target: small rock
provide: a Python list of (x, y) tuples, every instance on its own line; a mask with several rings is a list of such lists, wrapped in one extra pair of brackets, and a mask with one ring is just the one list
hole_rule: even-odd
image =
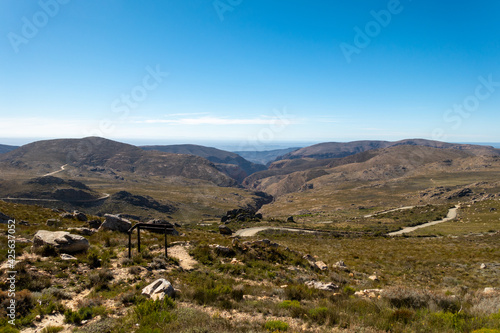
[(175, 294), (175, 290), (169, 281), (165, 279), (159, 279), (142, 289), (142, 294), (151, 298), (155, 300), (158, 299), (162, 299), (166, 296), (171, 297), (169, 298), (174, 298)]
[(341, 270), (348, 270), (348, 268), (346, 264), (342, 260), (335, 263), (334, 267)]
[(101, 226), (102, 222), (99, 220), (90, 220), (92, 221), (88, 221), (88, 223), (89, 227), (93, 229), (97, 229)]
[(31, 243), (32, 241), (28, 239), (21, 237), (17, 238), (16, 239), (16, 243)]
[(379, 298), (381, 293), (383, 292), (383, 289), (364, 289), (366, 290), (357, 291), (353, 294), (356, 296), (366, 298)]
[(84, 227), (80, 228), (70, 228), (67, 230), (71, 232), (75, 232), (77, 233), (85, 236), (89, 236), (93, 235), (96, 231), (95, 229), (83, 228)]
[(236, 258), (232, 258), (231, 262), (230, 263), (230, 264), (235, 265), (245, 265), (244, 263)]
[(372, 275), (367, 278), (373, 281), (379, 281), (379, 279), (377, 275)]
[(74, 211), (73, 216), (79, 221), (83, 222), (87, 222), (88, 220), (87, 216), (83, 213), (82, 212)]
[(291, 223), (295, 223), (294, 218), (293, 216), (289, 216), (286, 221), (286, 222)]
[(57, 219), (49, 219), (46, 221), (46, 225), (52, 227), (61, 227), (62, 225), (61, 221)]
[(335, 284), (331, 282), (329, 283), (324, 283), (317, 281), (308, 281), (304, 283), (306, 284), (305, 285), (311, 288), (317, 289), (320, 290), (327, 290), (327, 291), (331, 290), (335, 290), (339, 289), (338, 285)]
[(500, 293), (500, 290), (496, 288), (490, 287), (486, 287), (483, 292), (484, 294), (489, 295), (496, 295), (494, 294)]
[(482, 263), (480, 266), (480, 269), (485, 269), (487, 267), (486, 264)]
[(65, 213), (61, 213), (60, 216), (62, 218), (73, 219), (74, 217), (74, 215), (68, 212), (63, 212)]
[(218, 245), (217, 245), (214, 247), (217, 254), (219, 255), (223, 255), (227, 256), (235, 253), (234, 252), (231, 248), (229, 248), (224, 246)]
[(68, 254), (64, 253), (63, 252), (60, 256), (62, 260), (78, 260), (77, 258)]
[(232, 233), (233, 233), (231, 229), (225, 225), (219, 225), (219, 230), (220, 234), (225, 235), (232, 235)]

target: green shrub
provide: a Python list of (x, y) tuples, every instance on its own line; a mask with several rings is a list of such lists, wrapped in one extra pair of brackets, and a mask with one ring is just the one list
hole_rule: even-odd
[(51, 285), (51, 279), (47, 276), (35, 271), (28, 269), (28, 264), (25, 262), (21, 262), (16, 265), (17, 276), (16, 274), (16, 289), (19, 290), (27, 289), (31, 291), (40, 291), (47, 288)]
[(102, 316), (106, 314), (106, 310), (104, 306), (97, 306), (93, 307), (85, 306), (79, 309), (78, 311), (74, 311), (70, 309), (67, 309), (64, 314), (65, 318), (65, 322), (71, 324), (80, 325), (82, 320), (88, 320), (98, 315)]
[(319, 324), (324, 324), (326, 321), (328, 317), (329, 309), (326, 307), (319, 307), (308, 310), (308, 314), (309, 318), (313, 321)]
[(278, 320), (270, 320), (272, 321), (267, 321), (264, 326), (265, 329), (272, 332), (287, 331), (289, 327), (288, 323)]
[(100, 291), (105, 289), (109, 291), (109, 287), (108, 282), (112, 280), (114, 277), (112, 271), (108, 269), (100, 269), (102, 270), (95, 271), (89, 274), (89, 282), (88, 287), (90, 288), (94, 287), (96, 291)]
[[(15, 293), (14, 299), (16, 303), (16, 308), (15, 306), (16, 314), (16, 318), (22, 317), (28, 315), (35, 305), (35, 303), (31, 292), (27, 290), (22, 290)], [(7, 308), (10, 304), (11, 298), (7, 292), (0, 291), (0, 315), (3, 319), (7, 317)]]
[(39, 248), (35, 249), (35, 253), (40, 255), (44, 257), (55, 257), (59, 255), (59, 251), (54, 246), (49, 244), (46, 244), (41, 247), (37, 247)]
[(9, 324), (5, 325), (7, 326), (1, 327), (0, 328), (0, 333), (19, 333), (20, 331), (11, 325)]
[(94, 251), (91, 251), (87, 256), (87, 262), (90, 268), (93, 269), (101, 267), (101, 261), (98, 254)]
[(296, 308), (300, 308), (301, 306), (299, 301), (295, 300), (283, 300), (278, 306), (281, 308), (285, 309)]
[(312, 297), (313, 289), (311, 289), (303, 285), (290, 285), (285, 288), (285, 296), (287, 299), (301, 301), (307, 299), (311, 299)]
[(346, 286), (343, 288), (343, 292), (348, 295), (354, 295), (354, 294), (356, 291), (356, 289), (350, 286)]
[(231, 298), (236, 301), (240, 301), (243, 300), (244, 292), (244, 287), (241, 285), (239, 285), (232, 288), (231, 293)]
[(397, 309), (391, 314), (390, 321), (397, 321), (402, 322), (406, 324), (413, 320), (415, 313), (414, 311), (409, 309), (401, 308), (402, 309)]
[(439, 313), (431, 313), (431, 320), (432, 326), (439, 329), (443, 331), (447, 329), (451, 329), (458, 332), (464, 331), (466, 327), (467, 323), (466, 324), (467, 315), (463, 313), (437, 312)]
[(56, 333), (60, 332), (64, 330), (64, 327), (60, 326), (49, 326), (45, 328), (40, 332), (43, 333)]
[(166, 297), (161, 300), (153, 300), (149, 299), (136, 305), (134, 309), (134, 315), (140, 327), (137, 332), (163, 332), (162, 328), (167, 324), (175, 320), (176, 316), (169, 311), (175, 307), (173, 300), (168, 297)]
[(423, 290), (419, 290), (407, 288), (402, 286), (397, 287), (388, 288), (383, 291), (383, 297), (389, 300), (390, 304), (398, 308), (411, 308), (416, 309), (426, 307), (429, 305), (430, 297), (429, 293)]

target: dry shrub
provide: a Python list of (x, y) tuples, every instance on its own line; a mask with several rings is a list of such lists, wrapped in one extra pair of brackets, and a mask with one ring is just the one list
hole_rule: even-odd
[(398, 286), (396, 287), (391, 287), (386, 289), (382, 292), (382, 296), (389, 301), (391, 305), (397, 308), (404, 308), (413, 309), (428, 308), (430, 307), (439, 309), (445, 311), (456, 312), (461, 308), (459, 300), (453, 296), (447, 296), (434, 293), (424, 289), (414, 289), (402, 286)]

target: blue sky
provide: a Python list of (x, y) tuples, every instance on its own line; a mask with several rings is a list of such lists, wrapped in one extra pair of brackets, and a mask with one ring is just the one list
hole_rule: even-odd
[(313, 142), (370, 139), (395, 140), (415, 137), (457, 142), (500, 142), (500, 109), (500, 1), (467, 2), (418, 0), (360, 1), (179, 0), (175, 1), (3, 0), (0, 5), (0, 143), (25, 143), (33, 138), (85, 137), (91, 135), (142, 143), (172, 143), (212, 141), (228, 141), (241, 146), (270, 145), (277, 142)]

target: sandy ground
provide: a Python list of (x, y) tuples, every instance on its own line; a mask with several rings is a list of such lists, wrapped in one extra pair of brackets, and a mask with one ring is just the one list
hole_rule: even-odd
[(180, 266), (185, 270), (193, 270), (198, 262), (191, 257), (188, 252), (185, 246), (179, 245), (175, 245), (175, 246), (168, 248), (168, 256), (171, 256), (179, 260)]

